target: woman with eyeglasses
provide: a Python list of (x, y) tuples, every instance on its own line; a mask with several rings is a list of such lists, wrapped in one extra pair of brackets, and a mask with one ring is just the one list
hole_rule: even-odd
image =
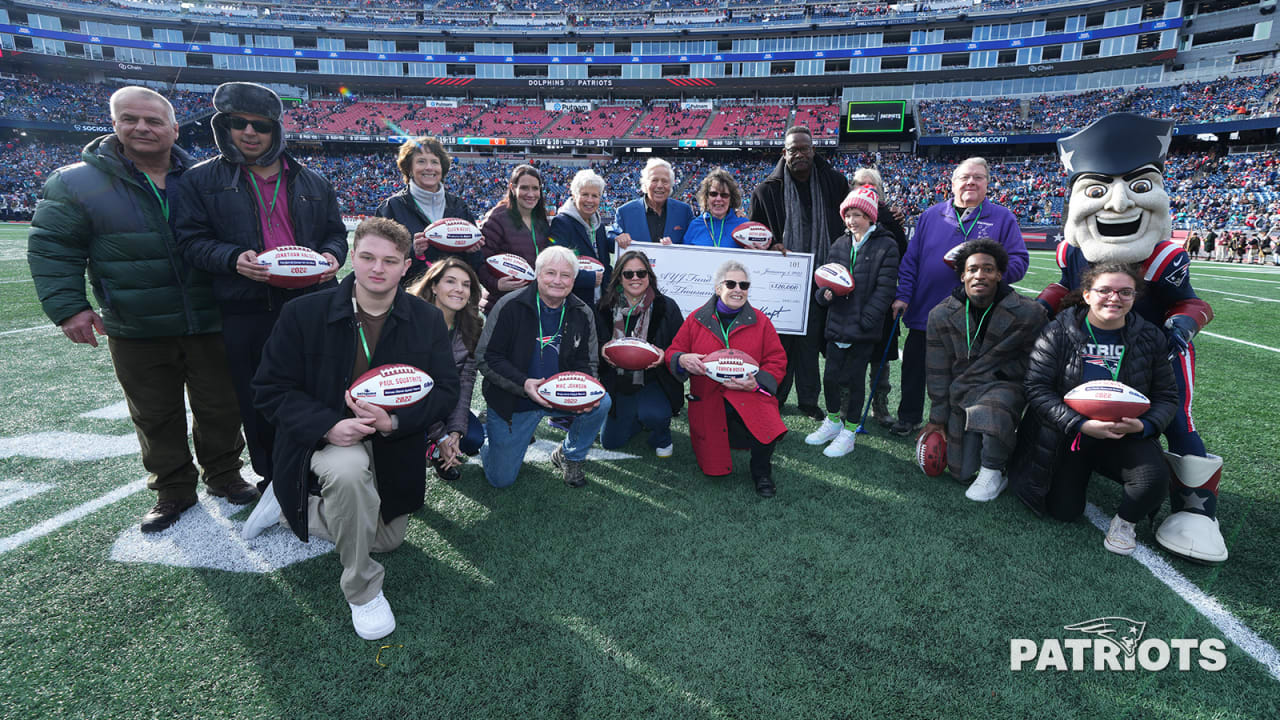
[(738, 247), (732, 236), (733, 229), (749, 220), (737, 212), (742, 206), (741, 190), (732, 175), (721, 166), (710, 171), (700, 183), (695, 195), (702, 213), (691, 221), (684, 237), (684, 244), (730, 248)]
[[(619, 449), (645, 428), (649, 430), (649, 444), (660, 458), (672, 457), (673, 447), (670, 426), (671, 418), (683, 405), (683, 386), (656, 361), (648, 368), (638, 371), (626, 370), (612, 365), (606, 356), (600, 366), (600, 378), (614, 402), (602, 432), (601, 443), (605, 449)], [(676, 302), (659, 291), (656, 277), (647, 256), (640, 251), (629, 250), (620, 257), (598, 307), (596, 327), (600, 345), (624, 337), (636, 337), (665, 350), (671, 343), (684, 318)]]
[[(670, 372), (681, 381), (690, 380), (688, 423), (692, 445), (700, 469), (708, 476), (724, 476), (732, 471), (731, 447), (750, 448), (750, 471), (756, 491), (762, 497), (774, 497), (776, 490), (772, 477), (771, 459), (777, 442), (786, 432), (775, 395), (779, 383), (786, 373), (787, 357), (770, 317), (751, 306), (747, 298), (751, 283), (747, 267), (731, 259), (718, 267), (713, 279), (715, 296), (686, 318), (664, 357)], [(719, 382), (707, 377), (703, 357), (727, 348), (743, 351), (756, 361), (760, 370), (750, 377)]]
[[(486, 258), (505, 253), (517, 254), (533, 266), (538, 252), (549, 244), (549, 231), (542, 177), (537, 169), (526, 163), (513, 168), (505, 196), (489, 211), (479, 225), (485, 239), (483, 252)], [(486, 313), (505, 295), (528, 285), (529, 281), (484, 272), (479, 274), (489, 292), (483, 309)]]
[(435, 424), (427, 429), (427, 442), (434, 445), (428, 452), (428, 459), (440, 479), (448, 481), (456, 480), (460, 475), (459, 466), (466, 461), (466, 457), (478, 453), (485, 440), (484, 426), (470, 409), (477, 368), (476, 348), (484, 325), (479, 310), (481, 286), (473, 269), (458, 257), (448, 257), (432, 264), (421, 278), (406, 290), (440, 309), (448, 328), (452, 354), (459, 376), (459, 396), (457, 404), (445, 422)]
[[(1017, 495), (1038, 514), (1047, 513), (1058, 520), (1073, 521), (1084, 512), (1090, 475), (1095, 471), (1121, 483), (1124, 493), (1103, 542), (1108, 551), (1128, 556), (1135, 548), (1135, 523), (1156, 513), (1166, 494), (1171, 478), (1157, 438), (1176, 413), (1178, 394), (1164, 331), (1131, 311), (1143, 284), (1138, 270), (1132, 265), (1104, 264), (1086, 270), (1081, 281), (1083, 305), (1063, 309), (1040, 335), (1032, 352), (1025, 381), (1028, 409), (1019, 430), (1010, 479)], [(1066, 404), (1063, 397), (1080, 384), (1089, 381), (1116, 381), (1132, 387), (1150, 399), (1150, 408), (1139, 417), (1109, 422), (1085, 418)]]
[(451, 160), (443, 145), (433, 137), (409, 138), (399, 146), (396, 163), (406, 184), (406, 188), (385, 199), (375, 211), (375, 215), (390, 218), (405, 226), (413, 237), (413, 255), (410, 268), (402, 280), (402, 285), (406, 287), (425, 272), (428, 265), (444, 257), (459, 256), (479, 274), (484, 274), (484, 254), (478, 249), (462, 253), (452, 253), (430, 246), (423, 231), (431, 224), (444, 218), (459, 218), (475, 225), (475, 217), (462, 198), (445, 190), (444, 182), (451, 165)]

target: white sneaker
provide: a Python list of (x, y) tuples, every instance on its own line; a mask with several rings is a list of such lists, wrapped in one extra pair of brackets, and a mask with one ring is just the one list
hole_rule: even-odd
[(1007, 479), (1001, 471), (982, 467), (976, 478), (966, 491), (965, 495), (968, 499), (978, 502), (986, 502), (996, 499), (1002, 491), (1006, 488), (1008, 483)]
[(673, 456), (673, 444), (669, 444), (664, 447), (655, 448), (656, 456), (660, 458), (669, 458)]
[(281, 507), (274, 491), (274, 486), (269, 484), (262, 492), (259, 500), (242, 528), (241, 533), (242, 538), (246, 540), (252, 539), (268, 528), (278, 523), (283, 517)]
[(840, 457), (848, 454), (854, 449), (856, 437), (855, 432), (846, 428), (842, 428), (834, 440), (822, 453), (828, 457)]
[(840, 432), (843, 428), (843, 423), (828, 417), (824, 420), (822, 425), (815, 431), (806, 436), (805, 441), (807, 445), (822, 445), (834, 439)]
[(381, 591), (369, 602), (362, 605), (349, 604), (352, 614), (352, 622), (357, 635), (366, 640), (375, 640), (385, 637), (395, 630), (395, 619), (389, 604), (383, 593)]
[(1112, 520), (1104, 542), (1104, 547), (1114, 553), (1127, 556), (1132, 554), (1136, 547), (1135, 524), (1124, 520), (1117, 514)]

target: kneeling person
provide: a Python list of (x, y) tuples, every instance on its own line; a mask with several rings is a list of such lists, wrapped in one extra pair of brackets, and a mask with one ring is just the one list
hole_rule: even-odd
[(979, 473), (965, 494), (969, 499), (981, 502), (995, 499), (1006, 486), (1005, 465), (1015, 445), (1015, 433), (1025, 406), (1024, 382), (1030, 353), (1047, 318), (1041, 305), (1014, 292), (1002, 279), (1009, 263), (1005, 247), (987, 238), (964, 243), (954, 263), (962, 284), (928, 314), (926, 352), (926, 384), (931, 403), (929, 421), (920, 435), (942, 430), (947, 440), (947, 462), (952, 475), (963, 481)]
[[(552, 246), (540, 252), (535, 261), (536, 283), (504, 296), (489, 313), (477, 352), (482, 377), (482, 392), (488, 408), (486, 428), (487, 443), (481, 450), (486, 477), (493, 487), (506, 487), (514, 483), (538, 423), (553, 412), (551, 407), (538, 393), (538, 388), (545, 379), (564, 371), (579, 371), (597, 377), (599, 353), (593, 309), (572, 293), (578, 270), (577, 257), (564, 246)], [(606, 394), (600, 402), (574, 415), (565, 442), (552, 455), (553, 464), (563, 472), (564, 482), (574, 488), (586, 484), (582, 464), (608, 416), (611, 400)]]
[[(286, 304), (266, 346), (253, 385), (256, 405), (276, 429), (273, 481), (269, 489), (278, 501), (285, 520), (299, 538), (318, 537), (334, 541), (343, 567), (341, 586), (349, 604), (356, 633), (366, 639), (378, 639), (395, 630), (394, 617), (382, 591), (384, 569), (368, 553), (391, 551), (403, 541), (408, 515), (424, 504), (427, 427), (447, 418), (457, 403), (459, 379), (450, 349), (449, 332), (440, 310), (400, 289), (399, 282), (409, 267), (410, 237), (405, 227), (383, 217), (364, 220), (354, 232), (353, 271), (337, 287), (298, 298)], [(347, 387), (368, 369), (392, 363), (409, 364), (426, 372), (434, 381), (434, 389), (419, 403), (389, 411), (349, 397)]]

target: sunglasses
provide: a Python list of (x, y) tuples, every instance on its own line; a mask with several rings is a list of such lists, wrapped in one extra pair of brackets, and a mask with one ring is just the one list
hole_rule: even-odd
[(707, 196), (710, 198), (720, 198), (731, 199), (732, 195), (728, 192), (721, 192), (712, 190), (707, 192)]
[(728, 289), (732, 290), (740, 287), (744, 291), (748, 290), (751, 284), (751, 281), (738, 281), (725, 279), (721, 283)]
[(247, 126), (251, 125), (257, 133), (266, 134), (272, 133), (275, 127), (273, 122), (266, 120), (251, 120), (237, 116), (233, 116), (229, 118), (229, 125), (231, 129), (238, 130), (244, 130)]
[(646, 270), (624, 270), (620, 273), (626, 280), (637, 279), (645, 279), (649, 277), (649, 272)]

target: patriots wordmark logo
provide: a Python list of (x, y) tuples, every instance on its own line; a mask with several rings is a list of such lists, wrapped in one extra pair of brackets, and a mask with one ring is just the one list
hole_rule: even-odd
[(1112, 643), (1121, 649), (1127, 657), (1133, 657), (1141, 640), (1147, 623), (1122, 617), (1104, 617), (1064, 626), (1064, 629), (1077, 631), (1098, 636)]
[(1081, 633), (1092, 637), (1048, 638), (1039, 641), (1022, 638), (1010, 640), (1010, 670), (1021, 671), (1027, 663), (1034, 662), (1033, 670), (1080, 671), (1162, 671), (1176, 663), (1176, 669), (1181, 672), (1191, 671), (1193, 664), (1206, 671), (1218, 671), (1226, 667), (1225, 642), (1218, 638), (1176, 638), (1172, 639), (1144, 638), (1148, 623), (1120, 616), (1106, 616), (1062, 626), (1064, 630)]

